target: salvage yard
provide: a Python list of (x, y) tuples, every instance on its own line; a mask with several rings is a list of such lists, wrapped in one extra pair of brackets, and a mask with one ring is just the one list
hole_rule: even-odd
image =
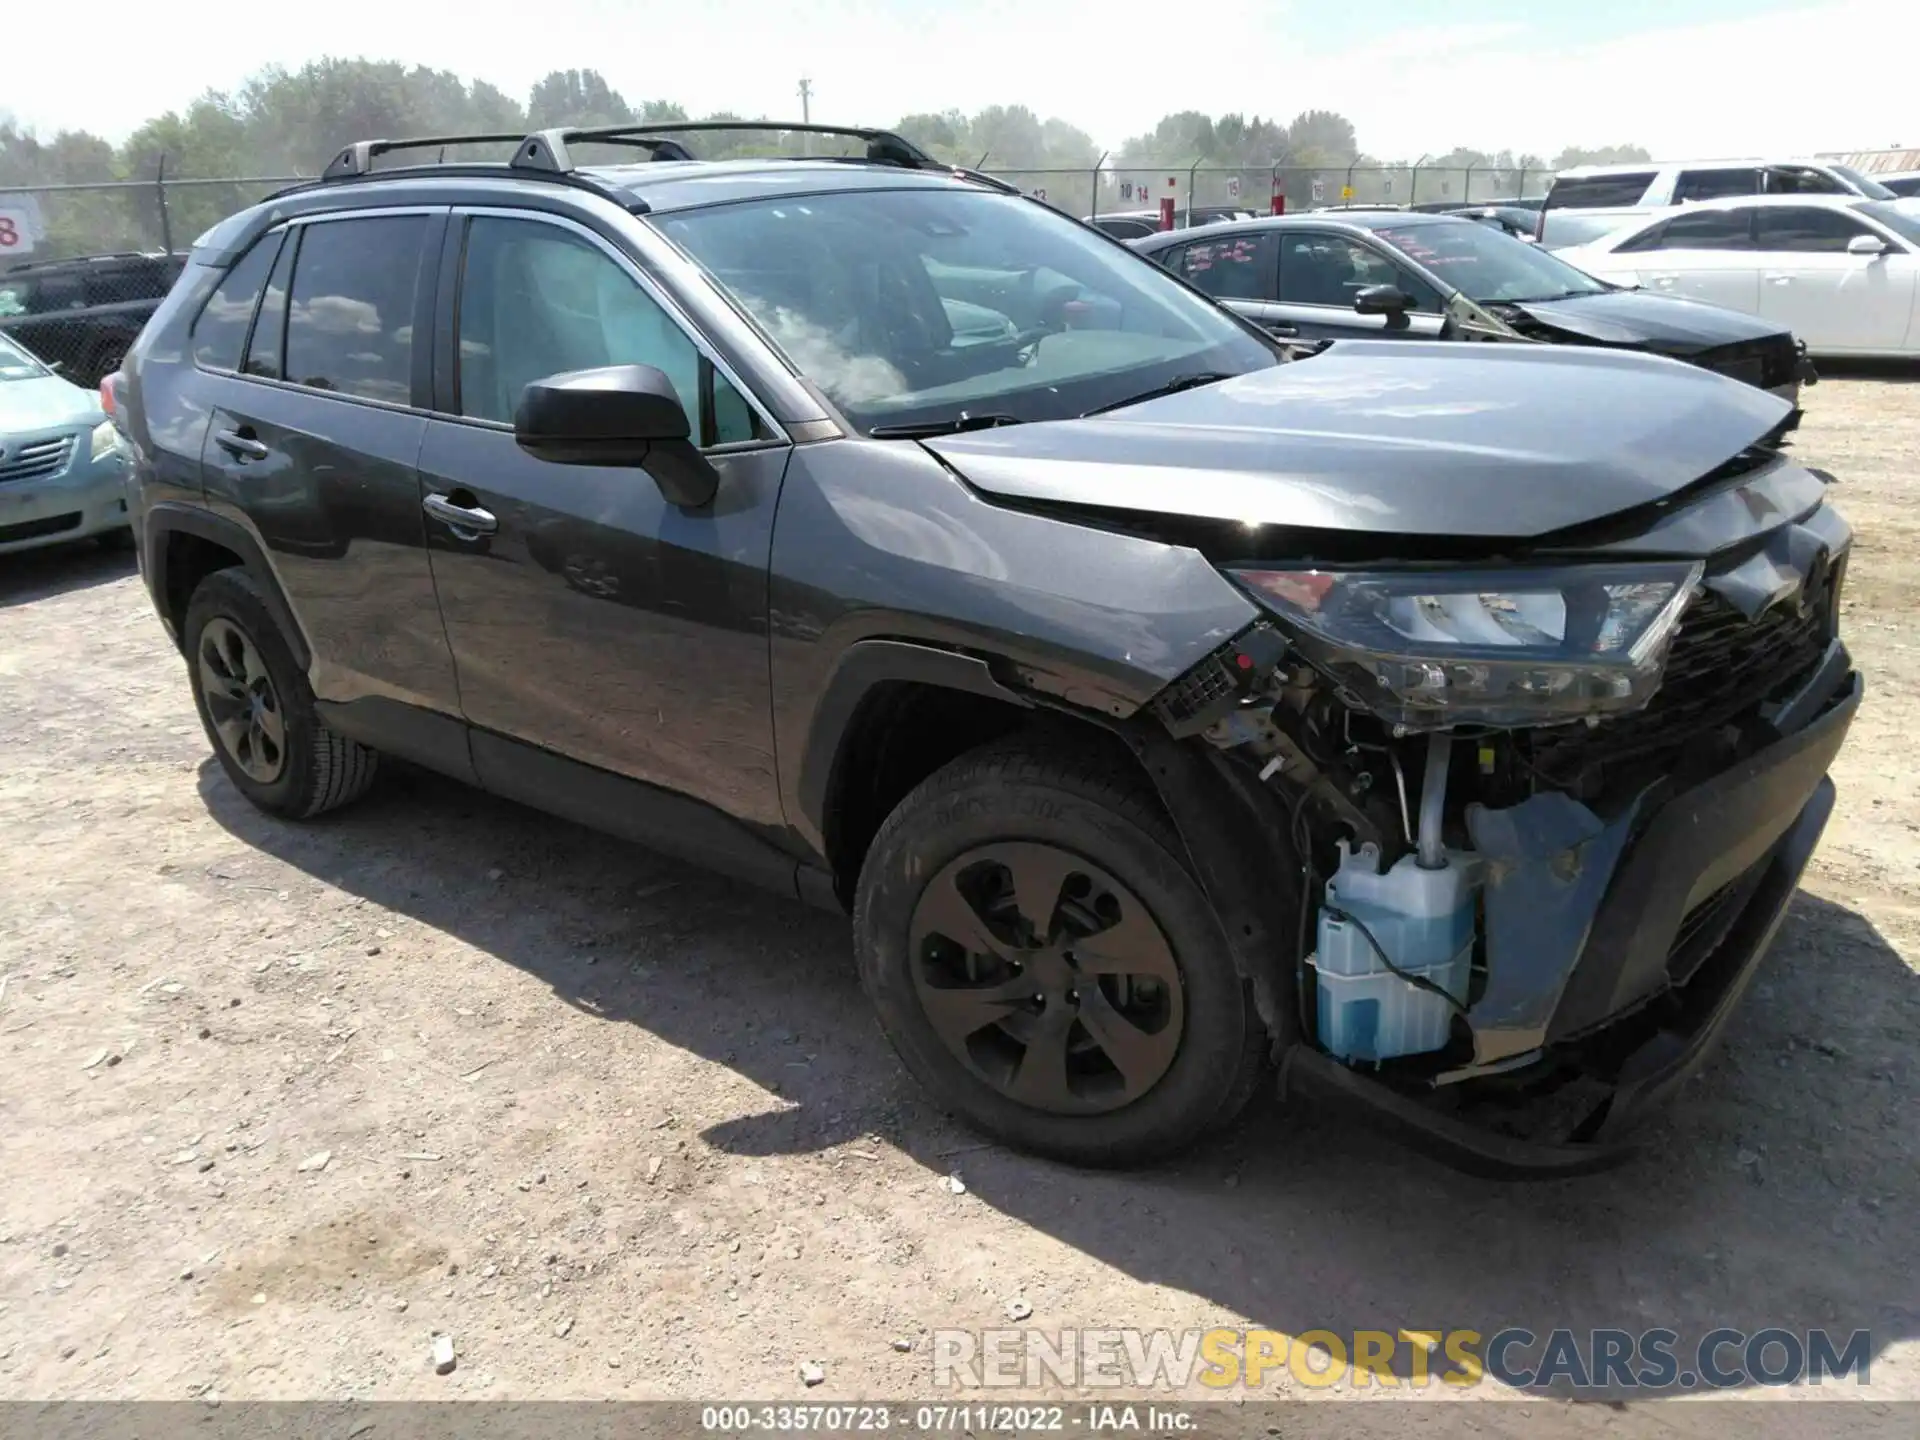
[[(844, 923), (423, 774), (391, 772), (368, 802), (306, 827), (273, 822), (242, 801), (211, 757), (172, 651), (126, 556), (79, 548), (0, 563), (0, 1398), (931, 1397), (930, 1330), (1003, 1326), (1327, 1329), (1626, 1327), (1870, 1330), (1873, 1397), (1920, 1398), (1920, 1105), (1920, 378), (1910, 368), (1831, 376), (1809, 392), (1797, 457), (1832, 471), (1857, 536), (1844, 627), (1869, 695), (1836, 770), (1841, 804), (1784, 930), (1720, 1053), (1632, 1166), (1589, 1179), (1519, 1187), (1465, 1179), (1341, 1119), (1260, 1106), (1232, 1135), (1165, 1171), (1083, 1174), (983, 1146), (928, 1105), (893, 1058), (856, 986)], [(452, 1337), (456, 1368), (436, 1374), (437, 1335)]]

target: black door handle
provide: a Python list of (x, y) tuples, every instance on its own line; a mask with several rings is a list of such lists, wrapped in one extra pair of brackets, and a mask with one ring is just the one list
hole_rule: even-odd
[(214, 439), (219, 446), (237, 458), (255, 460), (266, 459), (270, 453), (269, 447), (257, 439), (247, 427), (239, 429), (216, 432)]
[(423, 510), (430, 516), (445, 524), (463, 539), (496, 532), (498, 528), (497, 518), (489, 511), (477, 505), (464, 505), (457, 503), (447, 495), (435, 492), (427, 495), (423, 501)]

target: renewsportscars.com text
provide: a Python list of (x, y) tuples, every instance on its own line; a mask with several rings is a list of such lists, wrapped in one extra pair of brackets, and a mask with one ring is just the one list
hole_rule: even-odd
[(1542, 1333), (1513, 1326), (1488, 1333), (1470, 1329), (1333, 1332), (1213, 1329), (1181, 1332), (1116, 1329), (935, 1331), (931, 1350), (934, 1385), (943, 1389), (1074, 1387), (1256, 1389), (1285, 1382), (1309, 1388), (1423, 1388), (1435, 1385), (1470, 1388), (1490, 1379), (1509, 1388), (1566, 1390), (1683, 1389), (1835, 1383), (1869, 1384), (1872, 1343), (1869, 1331), (1716, 1328), (1687, 1343), (1672, 1329), (1556, 1329)]

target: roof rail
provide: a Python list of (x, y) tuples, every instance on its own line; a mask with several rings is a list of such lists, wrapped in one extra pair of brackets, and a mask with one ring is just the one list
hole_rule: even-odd
[[(849, 137), (866, 141), (866, 162), (918, 169), (951, 170), (902, 137), (887, 130), (819, 124), (770, 121), (713, 121), (550, 129), (526, 136), (510, 162), (514, 168), (565, 173), (577, 168), (568, 147), (581, 143), (649, 144), (655, 137), (696, 132), (793, 132)], [(670, 139), (651, 146), (656, 159), (692, 160), (695, 156)]]
[(372, 172), (374, 160), (380, 156), (402, 150), (441, 149), (451, 145), (485, 143), (518, 144), (523, 136), (518, 133), (493, 133), (423, 137), (395, 140), (371, 140), (355, 142), (337, 153), (323, 170), (321, 178), (327, 180), (364, 176)]
[[(472, 134), (358, 141), (335, 153), (317, 181), (305, 181), (278, 194), (293, 194), (329, 182), (388, 176), (399, 177), (532, 174), (602, 193), (640, 214), (645, 212), (645, 201), (629, 193), (613, 190), (590, 175), (580, 173), (570, 147), (584, 143), (634, 147), (647, 151), (653, 161), (695, 161), (698, 157), (671, 136), (699, 132), (793, 132), (850, 137), (866, 142), (864, 156), (778, 157), (828, 159), (843, 163), (884, 165), (945, 173), (1010, 194), (1022, 193), (1014, 185), (970, 169), (941, 162), (898, 134), (881, 129), (773, 121), (713, 121), (554, 128), (527, 134)], [(375, 159), (399, 151), (440, 149), (458, 144), (515, 144), (510, 160), (503, 162), (416, 163), (375, 171)]]

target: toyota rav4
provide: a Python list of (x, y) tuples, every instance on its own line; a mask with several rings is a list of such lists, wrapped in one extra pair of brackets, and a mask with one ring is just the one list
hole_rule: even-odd
[(1277, 1073), (1290, 1096), (1354, 1103), (1462, 1164), (1500, 1173), (1570, 1173), (1625, 1154), (1638, 1121), (1695, 1069), (1756, 970), (1834, 803), (1828, 773), (1862, 693), (1836, 626), (1851, 531), (1785, 443), (1796, 412), (1766, 392), (1674, 360), (1598, 349), (1337, 341), (1301, 358), (1097, 230), (873, 130), (842, 158), (698, 161), (671, 127), (516, 136), (506, 162), (376, 166), (414, 142), (349, 146), (324, 174), (210, 230), (113, 384), (135, 459), (140, 564), (221, 766), (254, 805), (299, 821), (358, 797), (387, 754), (850, 914), (860, 976), (903, 1063), (951, 1111), (1006, 1143), (1082, 1163), (1144, 1163), (1207, 1135)]

